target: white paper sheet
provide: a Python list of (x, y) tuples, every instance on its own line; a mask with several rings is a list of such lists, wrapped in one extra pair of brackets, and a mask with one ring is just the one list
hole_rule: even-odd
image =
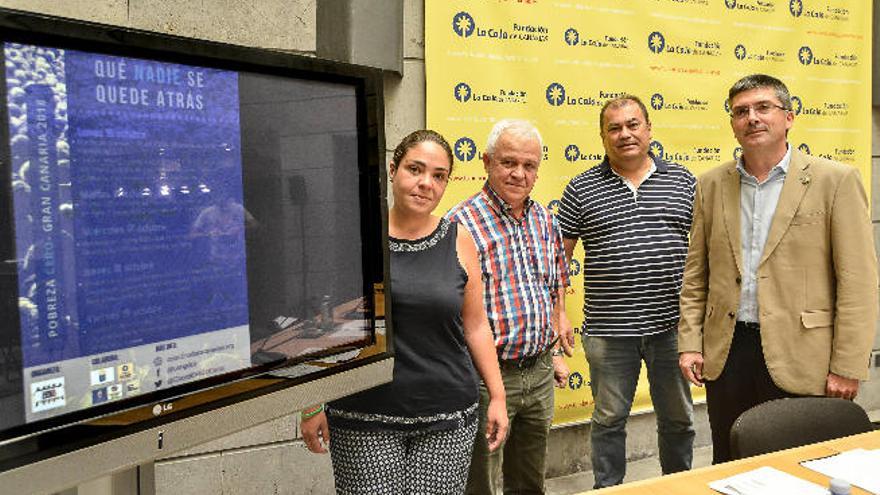
[(709, 483), (710, 488), (726, 495), (774, 495), (787, 494), (810, 495), (827, 495), (827, 489), (815, 484), (771, 467), (766, 466)]
[(857, 486), (874, 494), (880, 494), (880, 449), (874, 450), (855, 449), (832, 456), (808, 461), (800, 463), (805, 467), (830, 477), (846, 480), (852, 485)]

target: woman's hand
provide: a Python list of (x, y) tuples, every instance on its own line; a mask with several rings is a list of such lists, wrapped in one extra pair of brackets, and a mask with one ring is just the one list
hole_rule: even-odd
[(496, 399), (490, 400), (487, 411), (487, 428), (486, 435), (489, 451), (495, 451), (502, 443), (506, 439), (509, 423), (505, 401), (504, 399)]
[(301, 420), (300, 428), (303, 440), (310, 451), (314, 453), (327, 453), (327, 448), (330, 442), (330, 438), (328, 424), (326, 416), (323, 411), (309, 418)]

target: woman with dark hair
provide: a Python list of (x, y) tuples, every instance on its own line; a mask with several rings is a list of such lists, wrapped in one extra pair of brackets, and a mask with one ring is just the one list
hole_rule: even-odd
[(444, 194), (453, 166), (453, 154), (447, 141), (435, 131), (419, 130), (405, 137), (395, 150), (390, 166), (391, 186), (394, 202), (389, 212), (389, 241), (395, 360), (392, 382), (303, 412), (301, 428), (304, 441), (312, 452), (326, 452), (324, 445), (329, 444), (338, 494), (409, 494), (414, 493), (463, 494), (478, 422), (478, 372), (490, 393), (486, 437), (493, 451), (505, 438), (508, 424), (504, 392), (491, 332), (483, 304), (481, 275), (476, 247), (467, 231), (432, 213)]

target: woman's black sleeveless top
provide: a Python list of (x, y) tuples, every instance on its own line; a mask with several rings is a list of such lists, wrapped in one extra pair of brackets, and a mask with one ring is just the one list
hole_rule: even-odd
[(327, 408), (330, 421), (339, 427), (359, 429), (444, 429), (457, 427), (465, 421), (475, 418), (478, 399), (478, 380), (464, 339), (461, 312), (467, 275), (459, 262), (456, 249), (457, 225), (442, 218), (437, 229), (427, 237), (411, 241), (389, 237), (394, 358), (393, 382), (329, 403)]

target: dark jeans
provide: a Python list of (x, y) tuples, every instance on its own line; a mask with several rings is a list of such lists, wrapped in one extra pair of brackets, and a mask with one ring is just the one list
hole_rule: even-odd
[(621, 484), (626, 473), (626, 426), (640, 374), (642, 360), (646, 364), (651, 398), (657, 420), (659, 455), (663, 475), (690, 469), (692, 460), (692, 449), (695, 433), (693, 426), (693, 406), (689, 387), (678, 366), (677, 331), (669, 331), (643, 337), (584, 337), (583, 342), (589, 366), (591, 390), (595, 401), (591, 427), (591, 457), (595, 479), (594, 489)]
[(782, 390), (773, 382), (764, 360), (761, 342), (761, 331), (756, 328), (747, 328), (738, 322), (724, 369), (718, 379), (706, 382), (707, 408), (712, 433), (713, 451), (713, 465), (731, 460), (730, 445), (730, 431), (737, 418), (745, 411), (758, 404), (775, 399), (799, 396)]

